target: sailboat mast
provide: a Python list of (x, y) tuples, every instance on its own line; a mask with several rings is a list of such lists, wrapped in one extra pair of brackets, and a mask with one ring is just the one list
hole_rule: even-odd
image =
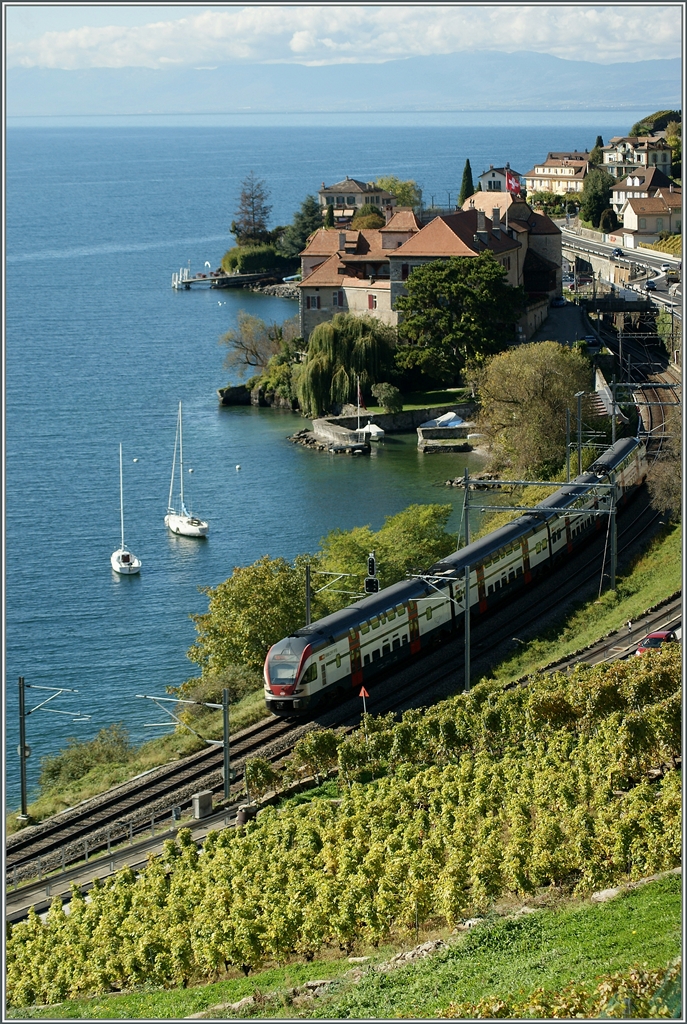
[(121, 535), (121, 548), (124, 549), (124, 525), (123, 502), (123, 482), (122, 459), (122, 443), (120, 442), (119, 450), (120, 474), (120, 513)]
[(175, 442), (173, 458), (173, 464), (170, 484), (170, 488), (168, 504), (168, 512), (173, 512), (173, 491), (175, 474), (176, 464), (176, 459), (178, 440), (179, 423), (177, 418), (175, 438)]
[(180, 493), (181, 507), (180, 511), (184, 516), (186, 514), (184, 502), (183, 481), (183, 445), (182, 422), (182, 404), (180, 400), (179, 407), (179, 419), (178, 423), (179, 431), (180, 472)]

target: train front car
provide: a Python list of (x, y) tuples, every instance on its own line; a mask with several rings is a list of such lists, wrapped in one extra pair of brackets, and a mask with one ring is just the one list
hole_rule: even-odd
[(303, 690), (303, 684), (307, 679), (309, 669), (308, 662), (311, 658), (312, 648), (307, 638), (295, 635), (288, 637), (274, 644), (269, 650), (264, 667), (266, 703), (270, 711), (279, 716), (287, 716), (299, 711), (305, 702), (300, 696)]

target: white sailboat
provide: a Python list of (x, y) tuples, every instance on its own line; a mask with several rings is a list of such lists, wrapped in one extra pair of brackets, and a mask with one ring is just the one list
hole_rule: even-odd
[(122, 446), (120, 442), (119, 450), (120, 460), (120, 511), (121, 533), (121, 546), (111, 556), (111, 565), (113, 570), (121, 574), (134, 574), (139, 572), (141, 567), (141, 561), (131, 552), (127, 549), (124, 538), (123, 486), (122, 463)]
[[(204, 537), (208, 535), (210, 525), (205, 521), (189, 513), (184, 503), (183, 448), (182, 410), (182, 402), (179, 403), (176, 435), (168, 504), (168, 510), (164, 520), (166, 526), (172, 533), (190, 537)], [(176, 465), (177, 447), (179, 452), (179, 475), (180, 485), (179, 510), (175, 509), (172, 503)]]

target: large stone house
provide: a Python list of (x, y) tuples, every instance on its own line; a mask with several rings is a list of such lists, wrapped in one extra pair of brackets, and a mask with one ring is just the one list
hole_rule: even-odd
[(658, 189), (654, 196), (645, 198), (631, 198), (626, 200), (621, 211), (623, 223), (623, 235), (624, 245), (629, 249), (656, 242), (664, 231), (673, 234), (681, 233), (682, 225), (682, 195), (680, 190), (671, 185), (668, 189)]
[(671, 175), (672, 151), (662, 132), (656, 135), (636, 137), (614, 137), (602, 148), (603, 158), (603, 169), (614, 177), (623, 178), (633, 171), (639, 169), (645, 170), (652, 166), (656, 166), (667, 175)]
[(659, 189), (670, 188), (672, 182), (657, 166), (652, 166), (647, 169), (636, 170), (614, 184), (611, 190), (611, 206), (619, 216), (626, 199), (640, 199), (653, 197)]
[(584, 184), (584, 180), (590, 169), (589, 159), (590, 153), (575, 151), (571, 152), (549, 152), (545, 161), (537, 165), (524, 175), (527, 193), (544, 191), (559, 194), (565, 194), (571, 192), (581, 192)]
[(327, 206), (332, 206), (335, 224), (341, 226), (351, 219), (360, 208), (365, 205), (372, 205), (379, 209), (382, 215), (388, 210), (396, 207), (396, 197), (387, 191), (378, 187), (372, 182), (363, 182), (347, 176), (344, 180), (328, 187), (323, 182), (318, 194), (323, 216), (325, 215)]
[[(368, 313), (395, 327), (399, 319), (395, 301), (405, 292), (405, 283), (413, 269), (438, 259), (454, 256), (476, 256), (489, 249), (505, 269), (507, 282), (513, 286), (522, 285), (531, 297), (528, 312), (520, 324), (522, 336), (529, 337), (546, 316), (550, 298), (561, 292), (562, 275), (561, 232), (548, 217), (534, 213), (524, 201), (510, 202), (503, 220), (498, 205), (492, 201), (491, 218), (478, 205), (486, 200), (485, 193), (475, 193), (473, 207), (434, 219), (423, 227), (411, 209), (399, 209), (383, 229), (350, 231), (320, 229), (312, 235), (301, 255), (303, 281), (299, 284), (301, 334), (306, 339), (316, 325), (330, 319), (337, 312)], [(499, 201), (505, 201), (508, 193), (498, 196)]]

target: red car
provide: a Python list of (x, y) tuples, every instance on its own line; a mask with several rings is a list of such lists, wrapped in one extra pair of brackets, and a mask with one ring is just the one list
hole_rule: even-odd
[(646, 651), (659, 648), (666, 642), (675, 642), (678, 638), (673, 630), (651, 632), (641, 641), (635, 653), (639, 655)]

